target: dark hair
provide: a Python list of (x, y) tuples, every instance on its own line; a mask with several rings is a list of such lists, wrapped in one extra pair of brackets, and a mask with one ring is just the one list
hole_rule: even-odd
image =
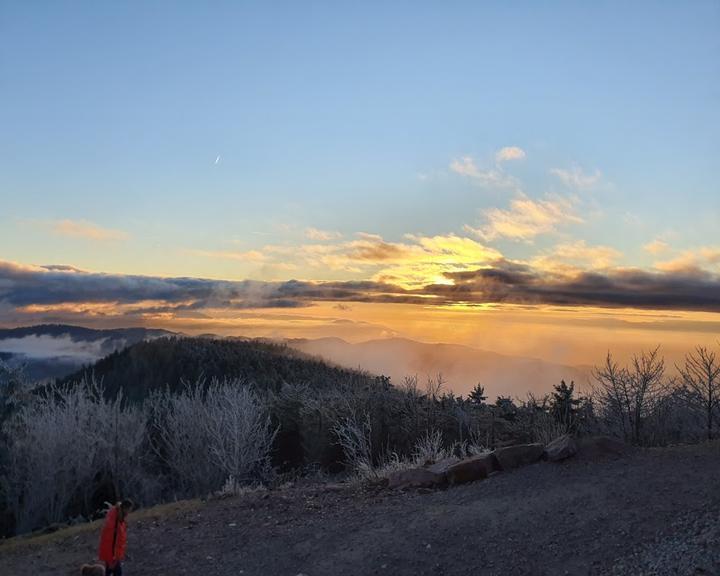
[(120, 507), (124, 510), (122, 511), (131, 511), (135, 508), (135, 504), (134, 503), (131, 499), (127, 498), (123, 499), (120, 503)]

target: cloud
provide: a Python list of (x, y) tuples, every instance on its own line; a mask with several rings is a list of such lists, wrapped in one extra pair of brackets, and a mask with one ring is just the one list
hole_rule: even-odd
[(587, 244), (584, 239), (558, 244), (551, 250), (532, 259), (532, 264), (534, 268), (558, 273), (590, 268), (594, 270), (606, 269), (612, 266), (622, 257), (622, 253), (612, 247), (599, 245), (592, 246)]
[(131, 305), (156, 310), (166, 307), (175, 309), (224, 308), (304, 307), (314, 300), (327, 301), (363, 301), (367, 293), (387, 293), (387, 301), (412, 299), (412, 296), (371, 281), (315, 282), (291, 280), (280, 282), (266, 282), (250, 280), (232, 281), (182, 277), (171, 278), (148, 276), (97, 273), (18, 264), (0, 260), (0, 303), (6, 303), (19, 308), (34, 307), (38, 310), (67, 305), (69, 311), (74, 306), (83, 306), (90, 310), (96, 307), (106, 311), (116, 306)]
[(352, 260), (366, 261), (374, 263), (389, 261), (398, 261), (410, 257), (412, 249), (406, 246), (399, 244), (385, 242), (381, 239), (368, 239), (355, 242), (349, 244), (350, 249), (345, 255)]
[(713, 271), (720, 272), (720, 246), (707, 246), (691, 250), (687, 250), (683, 252), (678, 256), (672, 259), (655, 263), (655, 268), (662, 271), (669, 272), (694, 272)]
[[(226, 314), (230, 311), (272, 308), (296, 308), (326, 302), (348, 306), (353, 303), (386, 303), (437, 306), (500, 304), (617, 307), (720, 312), (720, 274), (696, 269), (665, 271), (615, 268), (601, 271), (582, 269), (547, 270), (535, 265), (500, 258), (471, 269), (452, 270), (461, 251), (453, 244), (465, 245), (465, 239), (425, 238), (428, 250), (446, 254), (447, 262), (439, 262), (436, 274), (443, 279), (436, 282), (423, 271), (424, 284), (403, 285), (393, 281), (367, 280), (315, 282), (293, 280), (278, 282), (264, 282), (251, 280), (231, 281), (181, 277), (171, 278), (100, 273), (26, 265), (0, 261), (0, 305), (5, 321), (19, 322), (66, 321), (92, 318), (115, 319), (145, 323), (165, 318), (192, 318)], [(563, 248), (558, 251), (569, 250), (569, 257), (578, 257), (592, 247)], [(708, 256), (720, 258), (720, 251)]]
[(497, 163), (501, 163), (507, 161), (524, 159), (527, 156), (524, 150), (518, 147), (514, 146), (509, 147), (503, 147), (496, 153), (495, 158)]
[(81, 362), (92, 362), (105, 355), (109, 352), (106, 346), (107, 338), (100, 339), (93, 341), (77, 341), (67, 334), (56, 336), (44, 334), (39, 335), (34, 334), (16, 338), (0, 339), (0, 351), (19, 355), (28, 359), (59, 358)]
[(374, 274), (373, 280), (384, 283), (389, 283), (409, 289), (419, 289), (429, 283), (449, 283), (447, 273), (474, 269), (488, 264), (502, 257), (501, 253), (495, 249), (484, 245), (470, 238), (450, 234), (448, 235), (424, 236), (406, 235), (407, 239), (412, 242), (412, 250), (407, 253), (405, 257), (385, 266)]
[(670, 249), (669, 245), (664, 241), (660, 239), (656, 239), (648, 243), (643, 246), (643, 250), (653, 255), (657, 255), (668, 252)]
[(288, 262), (310, 274), (323, 274), (326, 278), (330, 272), (365, 276), (380, 281), (390, 280), (407, 287), (421, 285), (434, 281), (440, 282), (445, 281), (444, 272), (472, 269), (502, 256), (499, 252), (472, 239), (451, 234), (430, 237), (419, 235), (406, 235), (403, 242), (389, 242), (377, 234), (359, 233), (354, 239), (337, 242), (317, 243), (298, 245), (265, 245), (261, 249), (243, 252), (194, 250), (190, 252), (201, 257), (230, 259), (248, 263), (261, 263), (269, 268), (287, 266)]
[(556, 232), (561, 225), (583, 222), (582, 218), (575, 213), (575, 199), (558, 196), (549, 196), (541, 200), (534, 200), (526, 196), (522, 195), (512, 201), (509, 209), (490, 208), (484, 212), (486, 223), (479, 228), (466, 226), (466, 230), (487, 241), (491, 241), (501, 238), (508, 238), (514, 240), (531, 241), (538, 235)]
[(602, 176), (601, 172), (597, 169), (591, 174), (587, 174), (579, 167), (575, 166), (569, 169), (565, 169), (555, 168), (550, 170), (550, 173), (558, 177), (565, 186), (575, 189), (584, 189), (591, 188), (599, 182)]
[(498, 302), (518, 304), (609, 307), (619, 308), (720, 311), (720, 276), (707, 273), (692, 272), (674, 273), (658, 273), (636, 269), (617, 269), (605, 272), (585, 271), (580, 270), (571, 275), (553, 275), (536, 270), (529, 266), (502, 260), (490, 268), (449, 275), (454, 283), (450, 286), (439, 286), (432, 289), (437, 297), (442, 297), (445, 291), (455, 299), (463, 298), (464, 302)]
[(488, 188), (519, 188), (519, 182), (514, 178), (504, 173), (501, 168), (485, 169), (480, 169), (469, 155), (458, 159), (454, 159), (449, 166), (452, 171), (456, 173), (470, 178), (479, 185)]
[(309, 227), (304, 230), (304, 234), (306, 238), (317, 241), (328, 241), (341, 238), (342, 234), (338, 232), (334, 231), (329, 231), (321, 230), (313, 227)]
[(478, 177), (480, 172), (471, 157), (466, 156), (459, 159), (452, 160), (450, 167), (451, 170), (459, 174), (472, 177)]
[(77, 238), (82, 238), (101, 241), (123, 240), (129, 236), (123, 231), (105, 228), (103, 228), (91, 222), (79, 220), (80, 221), (65, 219), (50, 223), (50, 228), (54, 235)]
[(191, 254), (216, 259), (235, 260), (250, 263), (262, 263), (268, 261), (268, 255), (258, 250), (239, 251), (217, 250), (203, 250), (195, 249), (188, 252)]

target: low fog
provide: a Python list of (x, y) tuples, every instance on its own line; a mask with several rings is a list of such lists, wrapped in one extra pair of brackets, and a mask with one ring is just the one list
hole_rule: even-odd
[[(56, 358), (63, 359), (67, 361), (73, 360), (79, 364), (93, 362), (108, 353), (107, 343), (109, 338), (92, 341), (76, 341), (68, 334), (57, 337), (46, 335), (30, 335), (19, 338), (9, 338), (0, 340), (0, 352), (21, 356), (29, 360)], [(125, 341), (114, 341), (113, 349), (124, 347)]]

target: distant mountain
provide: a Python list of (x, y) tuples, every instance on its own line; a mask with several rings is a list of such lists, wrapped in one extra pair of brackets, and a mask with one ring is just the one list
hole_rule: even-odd
[[(493, 399), (498, 395), (523, 396), (528, 392), (543, 394), (562, 379), (575, 381), (579, 389), (585, 389), (590, 368), (554, 364), (538, 359), (504, 355), (460, 345), (422, 342), (399, 338), (375, 340), (353, 344), (338, 338), (304, 339), (285, 340), (279, 347), (271, 342), (238, 337), (222, 339), (210, 334), (192, 338), (172, 338), (178, 334), (161, 329), (131, 328), (100, 330), (67, 325), (48, 324), (14, 329), (0, 329), (0, 358), (12, 364), (24, 364), (31, 379), (78, 378), (93, 372), (115, 390), (123, 385), (122, 378), (138, 379), (138, 387), (151, 389), (159, 385), (177, 385), (180, 378), (193, 379), (203, 373), (207, 376), (233, 376), (266, 381), (273, 385), (280, 381), (304, 381), (323, 372), (328, 380), (338, 375), (328, 362), (344, 367), (345, 377), (357, 370), (390, 376), (397, 385), (406, 375), (417, 375), (422, 387), (427, 377), (442, 373), (447, 388), (459, 394), (466, 394), (478, 382), (485, 386), (488, 396)], [(309, 358), (292, 350), (324, 359), (322, 371), (317, 365), (308, 369)], [(173, 344), (154, 344), (160, 338)], [(133, 347), (129, 352), (121, 353), (127, 347)]]
[(165, 330), (142, 328), (127, 328), (100, 330), (69, 325), (47, 324), (34, 326), (6, 329), (0, 329), (0, 358), (13, 365), (23, 364), (29, 378), (33, 380), (42, 380), (61, 377), (78, 370), (81, 366), (92, 363), (112, 352), (142, 341), (173, 335), (173, 333)]
[(533, 358), (510, 356), (459, 345), (438, 343), (425, 343), (399, 338), (373, 340), (353, 344), (338, 338), (324, 338), (312, 340), (300, 339), (286, 340), (288, 345), (309, 354), (316, 355), (346, 367), (357, 368), (378, 374), (388, 375), (396, 385), (407, 375), (417, 375), (420, 387), (424, 385), (428, 377), (441, 373), (448, 389), (458, 394), (467, 394), (478, 382), (483, 385), (489, 398), (494, 400), (497, 395), (525, 397), (526, 393), (545, 394), (562, 379), (575, 382), (579, 390), (587, 387), (589, 368), (560, 365)]
[(171, 337), (140, 342), (115, 352), (93, 364), (63, 378), (60, 382), (67, 383), (93, 377), (103, 382), (106, 392), (111, 396), (122, 390), (126, 398), (132, 401), (141, 400), (154, 390), (169, 388), (177, 391), (187, 382), (193, 382), (199, 378), (238, 378), (262, 388), (277, 390), (285, 383), (304, 384), (314, 387), (335, 386), (339, 381), (366, 382), (371, 376), (348, 369), (335, 366), (282, 344), (256, 340)]

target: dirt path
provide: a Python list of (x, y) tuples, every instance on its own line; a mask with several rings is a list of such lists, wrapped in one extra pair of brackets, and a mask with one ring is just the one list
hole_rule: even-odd
[[(573, 460), (563, 464), (541, 463), (470, 485), (430, 493), (360, 492), (352, 489), (296, 488), (224, 500), (173, 505), (138, 513), (129, 525), (129, 559), (125, 566), (127, 575), (237, 575), (322, 576), (379, 574), (398, 575), (458, 575), (669, 574), (720, 575), (720, 442), (703, 446), (645, 450), (612, 460), (594, 461)], [(47, 537), (0, 545), (0, 575), (9, 576), (76, 574), (78, 564), (93, 558), (98, 526), (84, 526)]]

